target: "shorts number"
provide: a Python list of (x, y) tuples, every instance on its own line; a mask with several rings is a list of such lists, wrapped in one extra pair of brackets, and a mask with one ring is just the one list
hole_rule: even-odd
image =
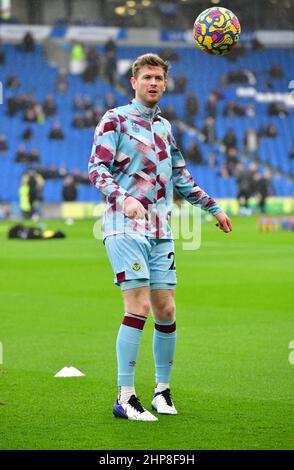
[(176, 269), (175, 264), (174, 258), (175, 254), (174, 252), (170, 252), (168, 255), (169, 260), (171, 258), (172, 258), (172, 262), (169, 268), (169, 270), (174, 270)]

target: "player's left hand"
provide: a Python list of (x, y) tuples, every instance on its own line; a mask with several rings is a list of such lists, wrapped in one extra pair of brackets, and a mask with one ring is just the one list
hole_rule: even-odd
[(223, 231), (226, 233), (231, 232), (232, 230), (232, 224), (230, 219), (224, 211), (221, 212), (215, 215), (215, 217), (218, 221), (219, 222), (215, 225), (218, 227)]

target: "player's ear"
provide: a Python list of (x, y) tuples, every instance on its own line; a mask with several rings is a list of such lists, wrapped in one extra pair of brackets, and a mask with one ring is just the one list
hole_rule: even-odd
[(131, 85), (134, 90), (136, 90), (136, 82), (137, 82), (135, 78), (133, 77), (131, 77), (130, 80)]

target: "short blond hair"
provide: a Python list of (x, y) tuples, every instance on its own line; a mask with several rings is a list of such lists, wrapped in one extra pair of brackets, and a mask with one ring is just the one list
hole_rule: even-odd
[(151, 66), (149, 67), (157, 66), (162, 68), (164, 72), (164, 76), (166, 80), (170, 67), (170, 66), (169, 62), (165, 61), (159, 56), (157, 54), (151, 53), (147, 53), (140, 56), (133, 62), (132, 67), (132, 76), (137, 79), (140, 69), (144, 66)]

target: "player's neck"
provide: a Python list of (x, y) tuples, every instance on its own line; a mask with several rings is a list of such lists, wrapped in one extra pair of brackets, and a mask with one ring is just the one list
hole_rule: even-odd
[(154, 110), (156, 107), (158, 103), (157, 102), (153, 104), (143, 102), (143, 101), (139, 99), (141, 98), (136, 97), (134, 98), (136, 102), (140, 104), (146, 108)]

